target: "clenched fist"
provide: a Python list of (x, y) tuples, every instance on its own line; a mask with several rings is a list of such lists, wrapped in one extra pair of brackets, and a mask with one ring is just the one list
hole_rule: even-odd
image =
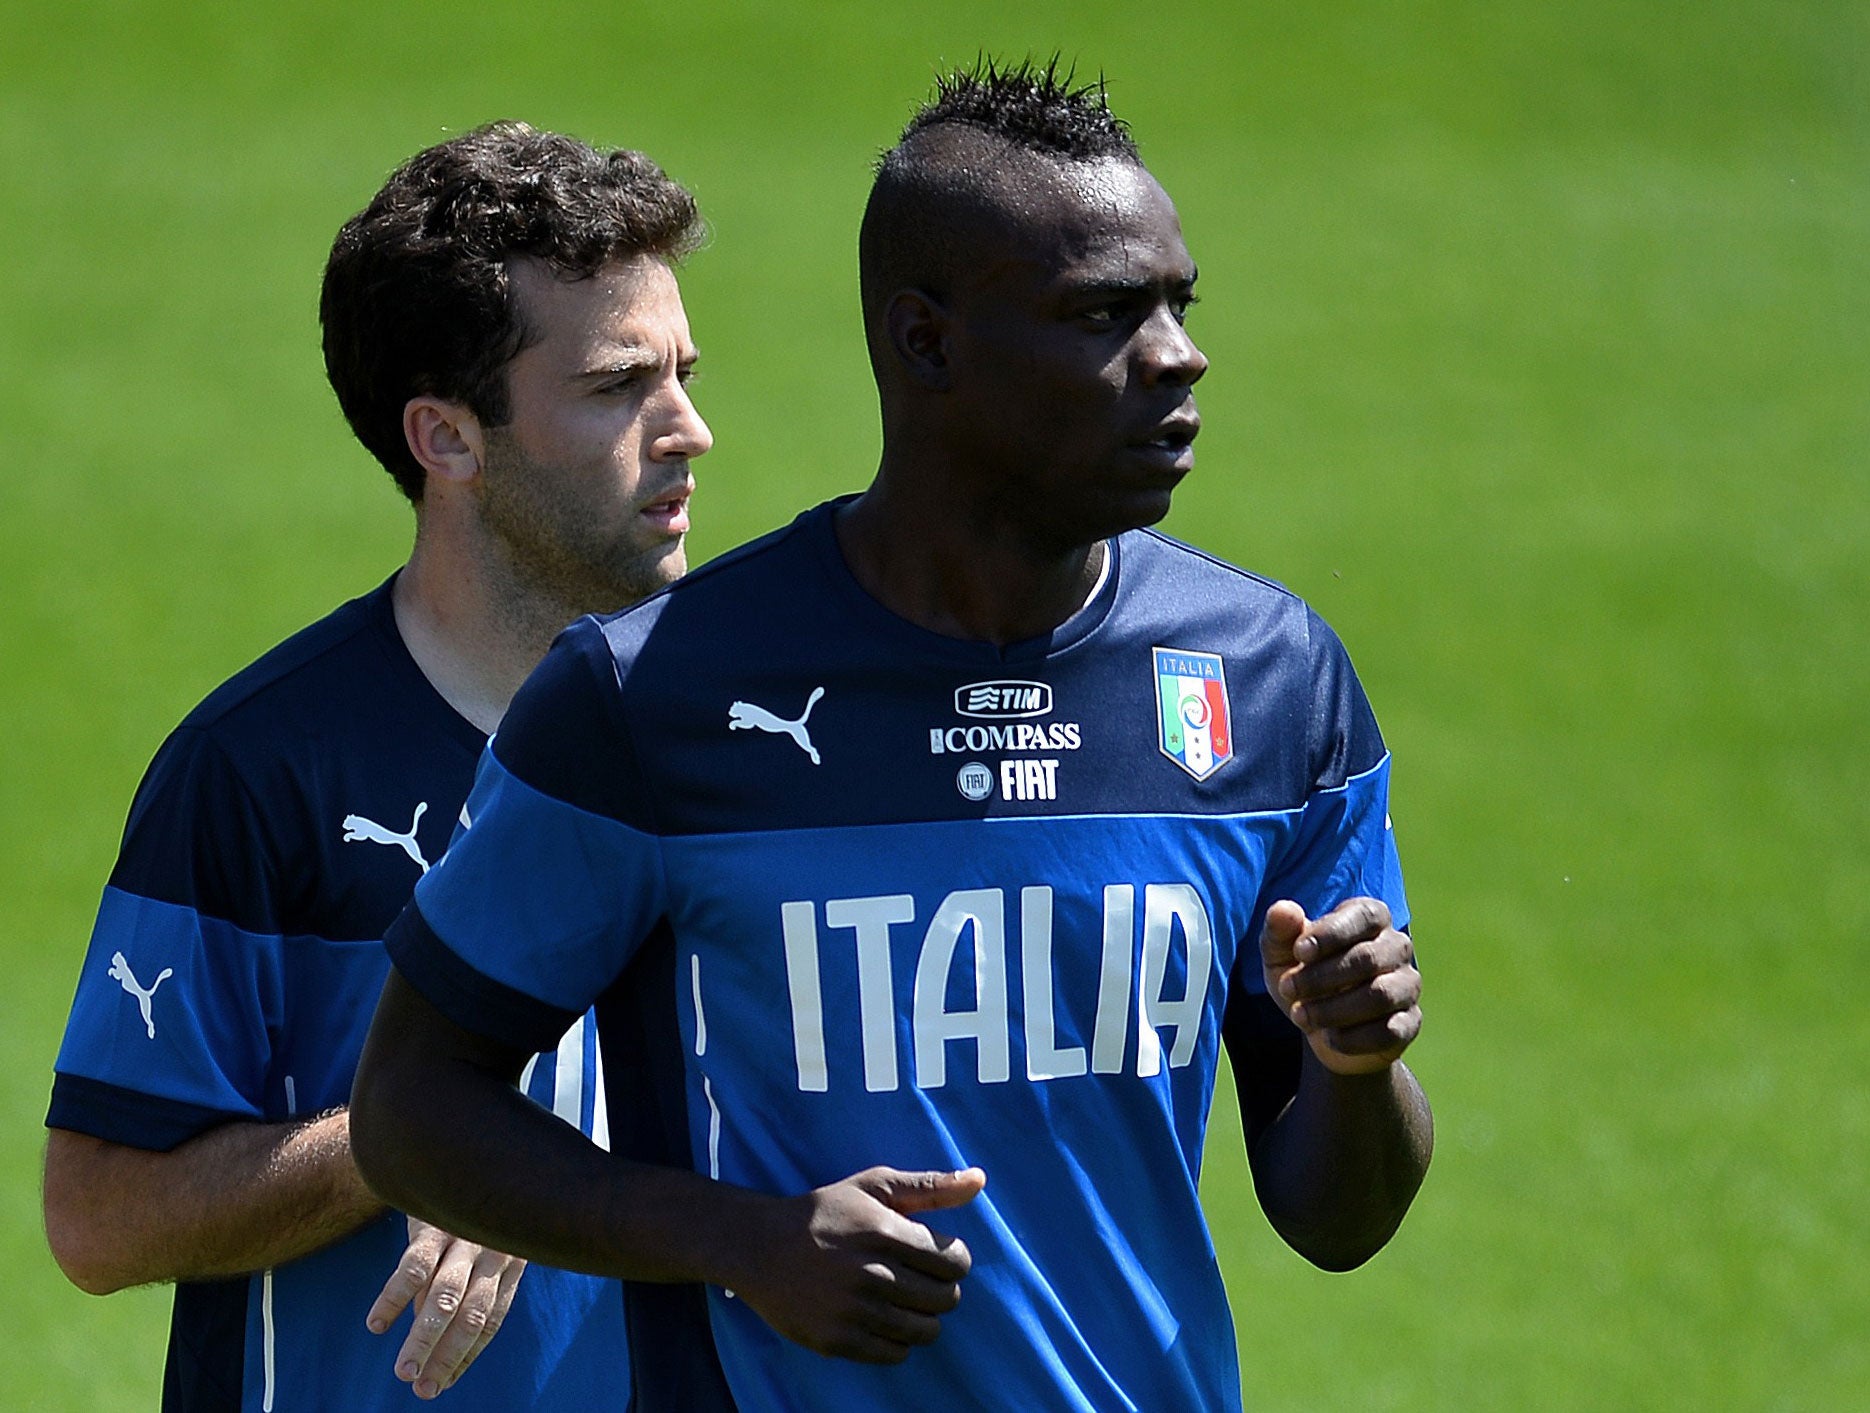
[(1260, 942), (1266, 989), (1305, 1036), (1318, 1062), (1342, 1076), (1375, 1073), (1395, 1061), (1415, 1038), (1421, 1028), (1421, 982), (1410, 937), (1394, 928), (1388, 907), (1376, 898), (1362, 897), (1347, 900), (1320, 919), (1308, 919), (1301, 905), (1285, 899), (1269, 908)]

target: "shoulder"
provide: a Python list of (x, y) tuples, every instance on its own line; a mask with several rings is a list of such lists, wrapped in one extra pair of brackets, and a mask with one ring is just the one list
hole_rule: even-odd
[(1123, 535), (1120, 541), (1127, 566), (1133, 563), (1152, 575), (1168, 581), (1194, 586), (1272, 606), (1303, 606), (1303, 601), (1292, 590), (1275, 580), (1232, 563), (1156, 529), (1146, 528)]
[(1151, 529), (1124, 534), (1119, 540), (1121, 585), (1119, 616), (1130, 632), (1146, 632), (1163, 648), (1199, 649), (1229, 658), (1250, 659), (1259, 671), (1274, 663), (1288, 671), (1299, 672), (1320, 650), (1333, 651), (1338, 640), (1299, 595), (1280, 583)]
[(333, 694), (358, 686), (367, 653), (361, 640), (371, 631), (372, 595), (351, 601), (288, 638), (218, 686), (182, 719), (159, 748), (139, 791), (139, 806), (156, 796), (172, 807), (183, 796), (200, 796), (212, 804), (255, 788), (255, 779), (291, 752), (291, 743), (302, 737), (308, 721), (326, 717)]
[(1215, 660), (1236, 703), (1240, 732), (1282, 739), (1303, 752), (1287, 764), (1300, 769), (1307, 789), (1338, 785), (1350, 774), (1371, 767), (1384, 753), (1383, 741), (1350, 657), (1337, 633), (1305, 600), (1284, 585), (1151, 529), (1125, 535), (1120, 542), (1125, 591), (1119, 612), (1128, 635), (1154, 645), (1158, 673), (1195, 672), (1203, 659)]
[[(261, 931), (287, 909), (294, 915), (320, 905), (324, 865), (338, 850), (370, 877), (388, 870), (385, 888), (408, 887), (396, 866), (416, 867), (408, 858), (342, 850), (354, 813), (383, 822), (390, 833), (401, 832), (414, 810), (431, 856), (445, 843), (471, 778), (481, 738), (433, 692), (395, 634), (386, 585), (299, 631), (216, 688), (169, 734), (150, 764), (132, 802), (112, 883), (140, 896), (185, 902)], [(356, 919), (299, 918), (349, 929), (320, 935), (370, 935)]]
[(212, 690), (180, 723), (177, 734), (211, 740), (232, 753), (257, 743), (264, 744), (282, 725), (324, 712), (332, 702), (367, 686), (375, 687), (384, 670), (380, 619), (388, 613), (388, 585), (348, 602), (289, 637)]

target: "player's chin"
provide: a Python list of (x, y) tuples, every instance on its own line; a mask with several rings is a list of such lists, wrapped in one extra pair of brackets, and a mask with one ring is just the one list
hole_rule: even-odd
[(1110, 495), (1097, 520), (1093, 533), (1085, 535), (1086, 540), (1096, 540), (1157, 524), (1167, 516), (1172, 506), (1174, 481), (1159, 481), (1147, 484), (1126, 486)]
[(629, 576), (642, 596), (654, 592), (681, 578), (687, 571), (685, 536), (677, 534), (643, 549), (633, 557)]
[(639, 542), (612, 554), (590, 582), (585, 595), (586, 611), (607, 614), (629, 607), (680, 578), (687, 568), (684, 546), (679, 537), (667, 542), (646, 546)]

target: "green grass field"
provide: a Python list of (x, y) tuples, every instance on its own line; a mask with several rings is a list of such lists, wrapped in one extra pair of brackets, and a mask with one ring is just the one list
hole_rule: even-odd
[(854, 234), (871, 160), (946, 62), (1058, 50), (1108, 74), (1114, 99), (1180, 206), (1205, 297), (1191, 324), (1210, 355), (1199, 466), (1167, 528), (1305, 592), (1350, 643), (1396, 752), (1396, 812), (1429, 987), (1416, 1061), (1441, 1126), (1436, 1168), (1403, 1234), (1359, 1274), (1315, 1274), (1264, 1229), (1222, 1100), (1205, 1185), (1239, 1325), (1250, 1407), (1272, 1409), (1823, 1409), (1861, 1406), (1869, 1380), (1870, 945), (1860, 911), (1870, 868), (1870, 8), (1833, 0), (1347, 2), (1336, 6), (950, 4), (896, 17), (870, 5), (519, 6), (88, 3), (9, 16), (0, 82), (0, 922), (0, 1259), (15, 1290), (0, 1409), (153, 1408), (168, 1296), (82, 1297), (45, 1253), (36, 1184), (49, 1073), (90, 920), (135, 780), (166, 729), (227, 672), (398, 563), (410, 528), (388, 480), (351, 441), (321, 376), (315, 286), (329, 238), (399, 158), (453, 130), (504, 115), (647, 149), (698, 193), (715, 232), (684, 278), (717, 448), (698, 468), (698, 559), (868, 479), (878, 438), (856, 316)]

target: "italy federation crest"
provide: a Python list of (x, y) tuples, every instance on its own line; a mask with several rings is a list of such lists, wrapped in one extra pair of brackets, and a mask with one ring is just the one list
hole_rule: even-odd
[(1160, 750), (1197, 780), (1204, 780), (1233, 757), (1231, 723), (1222, 660), (1220, 655), (1156, 647), (1153, 651), (1157, 686)]

